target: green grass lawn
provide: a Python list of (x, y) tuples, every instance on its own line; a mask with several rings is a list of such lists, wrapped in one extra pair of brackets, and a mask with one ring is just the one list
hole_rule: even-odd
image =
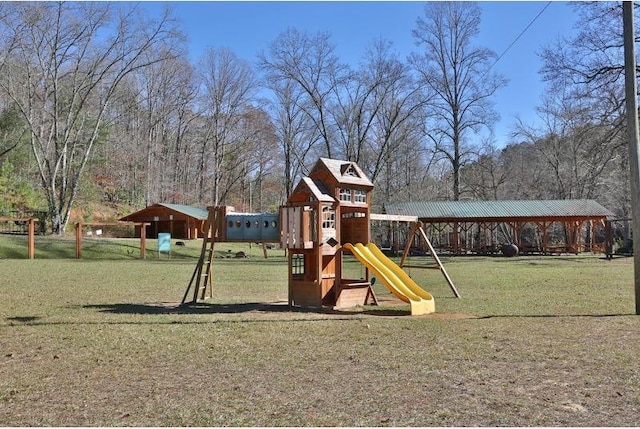
[[(444, 265), (463, 297), (457, 300), (437, 270), (407, 269), (412, 277), (435, 297), (437, 314), (411, 318), (407, 304), (336, 311), (287, 307), (287, 269), (283, 251), (273, 250), (265, 261), (259, 246), (221, 244), (214, 265), (214, 298), (205, 305), (177, 308), (193, 271), (201, 245), (195, 241), (159, 259), (151, 251), (145, 262), (127, 253), (127, 242), (101, 243), (83, 249), (83, 260), (75, 260), (73, 241), (51, 239), (48, 251), (36, 238), (36, 261), (14, 255), (20, 247), (0, 241), (0, 421), (4, 426), (564, 426), (638, 426), (640, 422), (640, 320), (634, 313), (632, 258), (618, 258), (608, 262), (597, 256), (490, 258), (477, 257), (443, 258)], [(348, 276), (362, 275), (363, 267), (349, 258), (345, 263)], [(250, 252), (250, 259), (225, 258), (229, 250)], [(374, 289), (379, 299), (391, 296), (378, 281)]]

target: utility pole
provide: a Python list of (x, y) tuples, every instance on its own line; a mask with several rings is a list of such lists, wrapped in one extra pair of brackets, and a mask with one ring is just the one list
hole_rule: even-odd
[(636, 315), (640, 315), (640, 168), (640, 142), (638, 120), (637, 91), (636, 63), (634, 25), (634, 6), (633, 1), (623, 1), (623, 26), (625, 73), (625, 85), (627, 120), (627, 128), (629, 139), (629, 153), (631, 192), (634, 263), (635, 298)]

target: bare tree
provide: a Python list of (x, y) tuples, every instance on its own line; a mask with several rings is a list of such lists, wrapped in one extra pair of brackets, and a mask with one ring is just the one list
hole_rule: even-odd
[[(407, 78), (408, 72), (406, 68), (391, 51), (391, 42), (380, 39), (373, 42), (367, 50), (363, 62), (358, 70), (351, 72), (341, 85), (334, 87), (336, 103), (331, 111), (336, 127), (336, 138), (338, 145), (339, 155), (346, 159), (354, 161), (363, 166), (368, 163), (373, 177), (387, 149), (388, 139), (384, 138), (375, 140), (378, 121), (390, 118), (386, 114), (390, 105), (397, 104), (399, 97), (405, 101), (406, 92), (412, 89), (405, 86), (410, 83)], [(373, 163), (364, 161), (368, 158), (374, 158)], [(412, 108), (407, 108), (403, 114), (411, 112)]]
[(180, 171), (177, 164), (179, 160), (178, 156), (188, 156), (187, 152), (182, 154), (185, 134), (189, 122), (194, 116), (189, 114), (194, 107), (193, 103), (196, 93), (193, 71), (191, 65), (178, 57), (160, 64), (155, 64), (136, 74), (136, 81), (139, 94), (138, 98), (142, 115), (141, 122), (142, 126), (140, 138), (145, 157), (146, 192), (145, 199), (146, 205), (176, 198), (175, 187), (176, 176)]
[(307, 174), (315, 160), (309, 159), (313, 152), (319, 139), (319, 135), (316, 131), (312, 120), (301, 107), (301, 98), (304, 97), (303, 92), (292, 79), (281, 79), (272, 75), (267, 75), (266, 86), (273, 92), (273, 98), (269, 103), (273, 122), (284, 161), (283, 173), (284, 200), (288, 199), (302, 173)]
[[(383, 40), (376, 40), (366, 52), (365, 62), (360, 73), (365, 81), (369, 82), (373, 86), (372, 99), (373, 106), (371, 110), (373, 121), (371, 129), (362, 126), (358, 129), (368, 132), (361, 139), (364, 146), (364, 155), (357, 160), (368, 174), (371, 180), (375, 181), (382, 170), (390, 165), (388, 161), (395, 151), (399, 150), (404, 142), (412, 140), (411, 135), (422, 118), (421, 112), (428, 100), (421, 95), (419, 86), (412, 79), (409, 68), (398, 59), (396, 54), (391, 50), (392, 46), (390, 42)], [(416, 156), (420, 151), (420, 147), (413, 145)]]
[(243, 140), (240, 126), (245, 112), (254, 98), (257, 81), (249, 63), (239, 58), (227, 48), (208, 48), (201, 62), (201, 70), (205, 93), (202, 100), (203, 110), (203, 118), (206, 124), (205, 133), (201, 148), (200, 161), (200, 176), (199, 185), (201, 202), (205, 199), (206, 180), (212, 178), (212, 205), (220, 205), (224, 200), (224, 196), (229, 187), (224, 187), (224, 180), (230, 181), (227, 172), (234, 170), (240, 161)]
[(598, 188), (609, 167), (618, 156), (625, 142), (615, 127), (597, 122), (591, 116), (590, 103), (581, 104), (572, 97), (564, 97), (562, 93), (546, 97), (543, 107), (538, 109), (543, 127), (538, 129), (520, 123), (518, 127), (520, 137), (532, 144), (538, 154), (537, 159), (541, 161), (530, 166), (546, 171), (546, 178), (541, 177), (537, 186), (546, 188), (552, 193), (546, 197), (562, 199), (593, 198), (598, 194)]
[(144, 206), (158, 202), (169, 202), (178, 203), (195, 202), (191, 177), (194, 173), (192, 141), (190, 137), (191, 125), (196, 118), (194, 101), (197, 91), (193, 67), (180, 56), (169, 59), (133, 73), (122, 82), (108, 109), (109, 132), (106, 143), (96, 146), (93, 156), (101, 161), (91, 166), (93, 180), (107, 191), (108, 201), (125, 200), (133, 205)]
[(1, 158), (18, 147), (22, 143), (24, 143), (24, 138), (26, 131), (24, 123), (21, 119), (20, 113), (13, 107), (8, 107), (0, 111), (0, 158)]
[(473, 39), (478, 34), (481, 15), (479, 6), (475, 3), (463, 2), (432, 2), (425, 6), (425, 17), (418, 19), (412, 33), (418, 45), (424, 49), (421, 53), (413, 53), (410, 59), (426, 89), (434, 95), (433, 101), (429, 104), (429, 114), (433, 122), (427, 134), (435, 146), (436, 151), (442, 153), (450, 162), (453, 174), (453, 199), (458, 200), (460, 196), (460, 169), (474, 152), (468, 139), (470, 133), (478, 133), (483, 128), (491, 128), (498, 117), (491, 105), (491, 98), (507, 81), (497, 74), (489, 71), (496, 56), (491, 50), (473, 46)]
[(555, 43), (544, 48), (541, 54), (543, 65), (541, 72), (542, 78), (550, 84), (549, 91), (560, 91), (577, 102), (590, 105), (592, 117), (600, 117), (600, 122), (607, 118), (617, 127), (623, 127), (624, 109), (624, 59), (622, 29), (622, 4), (615, 2), (580, 2), (573, 7), (579, 13), (579, 30), (575, 36), (561, 39)]
[[(628, 149), (621, 150), (621, 145), (626, 145), (626, 112), (624, 88), (624, 56), (622, 18), (622, 4), (618, 2), (581, 2), (574, 5), (574, 9), (579, 15), (576, 36), (562, 39), (544, 49), (541, 55), (543, 62), (541, 73), (548, 85), (550, 93), (562, 93), (566, 104), (581, 107), (582, 122), (590, 124), (586, 130), (586, 135), (579, 139), (591, 141), (587, 146), (599, 147), (602, 153), (596, 157), (608, 161), (604, 166), (598, 159), (593, 170), (598, 171), (597, 182), (606, 185), (610, 192), (597, 191), (598, 199), (609, 202), (609, 208), (620, 213), (630, 213), (629, 185), (627, 172), (622, 172), (619, 166), (628, 166)], [(598, 133), (588, 130), (589, 127), (597, 127)], [(585, 177), (584, 183), (593, 182), (596, 178), (589, 180)], [(597, 144), (592, 140), (607, 139)], [(587, 189), (593, 189), (594, 185), (589, 185)]]
[(268, 54), (259, 54), (259, 65), (266, 73), (270, 82), (276, 82), (280, 87), (294, 82), (297, 88), (293, 88), (297, 105), (311, 120), (324, 146), (324, 156), (332, 157), (334, 152), (333, 143), (334, 125), (331, 120), (329, 112), (332, 105), (336, 88), (344, 84), (346, 67), (340, 64), (334, 52), (335, 48), (330, 42), (330, 37), (328, 33), (320, 33), (313, 35), (306, 34), (294, 28), (290, 28), (278, 36), (270, 45)]
[(166, 57), (146, 57), (145, 53), (158, 45), (172, 43), (177, 35), (166, 12), (158, 21), (146, 21), (137, 13), (137, 9), (103, 3), (16, 3), (3, 3), (0, 15), (0, 30), (3, 36), (2, 47), (0, 89), (13, 101), (28, 125), (32, 150), (36, 161), (52, 219), (52, 232), (63, 235), (87, 163), (94, 145), (102, 136), (106, 109), (124, 78), (131, 73), (154, 63), (164, 61)]
[(462, 169), (461, 176), (465, 188), (469, 190), (474, 199), (487, 200), (496, 200), (500, 199), (504, 186), (507, 182), (511, 172), (509, 166), (504, 164), (501, 154), (497, 147), (489, 142), (485, 142), (482, 146), (475, 160)]
[[(271, 181), (270, 177), (281, 171), (279, 168), (281, 164), (278, 143), (278, 138), (275, 132), (275, 128), (267, 112), (261, 108), (251, 108), (244, 113), (241, 127), (243, 134), (245, 153), (244, 158), (246, 171), (242, 181), (243, 189), (242, 195), (248, 195), (244, 202), (250, 211), (264, 211), (268, 206), (272, 208), (284, 203), (282, 199), (283, 192), (267, 193), (265, 189)], [(266, 195), (271, 193), (271, 199)], [(275, 195), (276, 200), (272, 200)]]

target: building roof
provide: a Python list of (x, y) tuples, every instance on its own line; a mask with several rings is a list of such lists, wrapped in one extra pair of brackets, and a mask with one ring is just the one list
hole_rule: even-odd
[(163, 206), (175, 211), (200, 220), (206, 220), (208, 216), (208, 212), (206, 208), (197, 207), (186, 205), (177, 204), (159, 203), (158, 205)]
[(334, 178), (339, 184), (345, 184), (356, 185), (371, 188), (374, 186), (362, 170), (355, 162), (338, 160), (326, 158), (320, 158), (313, 170), (315, 170), (319, 165), (323, 165), (326, 169)]
[(323, 202), (335, 202), (335, 200), (328, 192), (322, 181), (312, 179), (308, 177), (303, 177), (298, 183), (290, 197), (290, 201), (308, 201), (312, 196), (315, 200)]
[(552, 218), (602, 218), (615, 216), (612, 212), (593, 200), (505, 200), (501, 201), (431, 201), (409, 202), (389, 202), (384, 205), (385, 213), (395, 215), (411, 215), (416, 216), (422, 220), (440, 220), (444, 221), (461, 220), (491, 220), (495, 221)]
[(178, 204), (159, 203), (147, 207), (137, 212), (133, 213), (119, 219), (125, 221), (142, 217), (147, 213), (151, 216), (159, 209), (165, 208), (177, 213), (179, 213), (197, 220), (206, 220), (208, 216), (208, 211), (204, 208)]
[(333, 202), (336, 200), (328, 193), (323, 183), (317, 180), (314, 180), (308, 177), (303, 177), (302, 182), (306, 184), (308, 188), (314, 196), (318, 201)]

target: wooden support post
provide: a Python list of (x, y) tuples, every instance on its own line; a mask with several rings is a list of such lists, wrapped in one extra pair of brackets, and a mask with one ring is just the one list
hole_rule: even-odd
[(140, 259), (146, 259), (146, 226), (151, 224), (147, 223), (141, 223), (140, 226)]
[(33, 218), (29, 218), (28, 223), (28, 258), (31, 259), (35, 259), (35, 219)]
[(82, 255), (81, 256), (82, 236), (82, 224), (81, 222), (77, 222), (75, 226), (76, 244), (76, 259), (81, 259)]
[(627, 121), (626, 125), (629, 142), (630, 187), (631, 193), (632, 219), (632, 229), (634, 236), (633, 244), (634, 258), (634, 283), (636, 315), (640, 315), (640, 242), (638, 238), (640, 231), (640, 139), (638, 113), (637, 82), (637, 64), (635, 44), (634, 1), (623, 1), (623, 27), (625, 78), (626, 109)]
[[(410, 249), (411, 245), (414, 240), (417, 233), (420, 233), (421, 237), (426, 243), (432, 257), (436, 263), (438, 268), (445, 278), (449, 286), (457, 298), (460, 298), (460, 294), (455, 287), (453, 282), (446, 271), (441, 261), (435, 251), (423, 228), (423, 224), (420, 220), (416, 222), (412, 223), (411, 231), (408, 238), (399, 266), (401, 268), (403, 268)], [(414, 267), (415, 268), (424, 268), (422, 267)]]
[(426, 243), (432, 256), (436, 262), (439, 268), (446, 280), (452, 290), (457, 298), (460, 298), (460, 295), (449, 276), (440, 260), (431, 244), (422, 227), (422, 223), (418, 221), (419, 227), (418, 229)]
[(460, 230), (459, 222), (455, 221), (453, 223), (453, 249), (455, 254), (457, 254), (461, 252)]
[(419, 224), (418, 222), (413, 222), (411, 228), (411, 229), (407, 237), (407, 241), (405, 245), (405, 248), (403, 252), (399, 266), (402, 268), (409, 254), (411, 246), (414, 240), (416, 232), (418, 228)]

